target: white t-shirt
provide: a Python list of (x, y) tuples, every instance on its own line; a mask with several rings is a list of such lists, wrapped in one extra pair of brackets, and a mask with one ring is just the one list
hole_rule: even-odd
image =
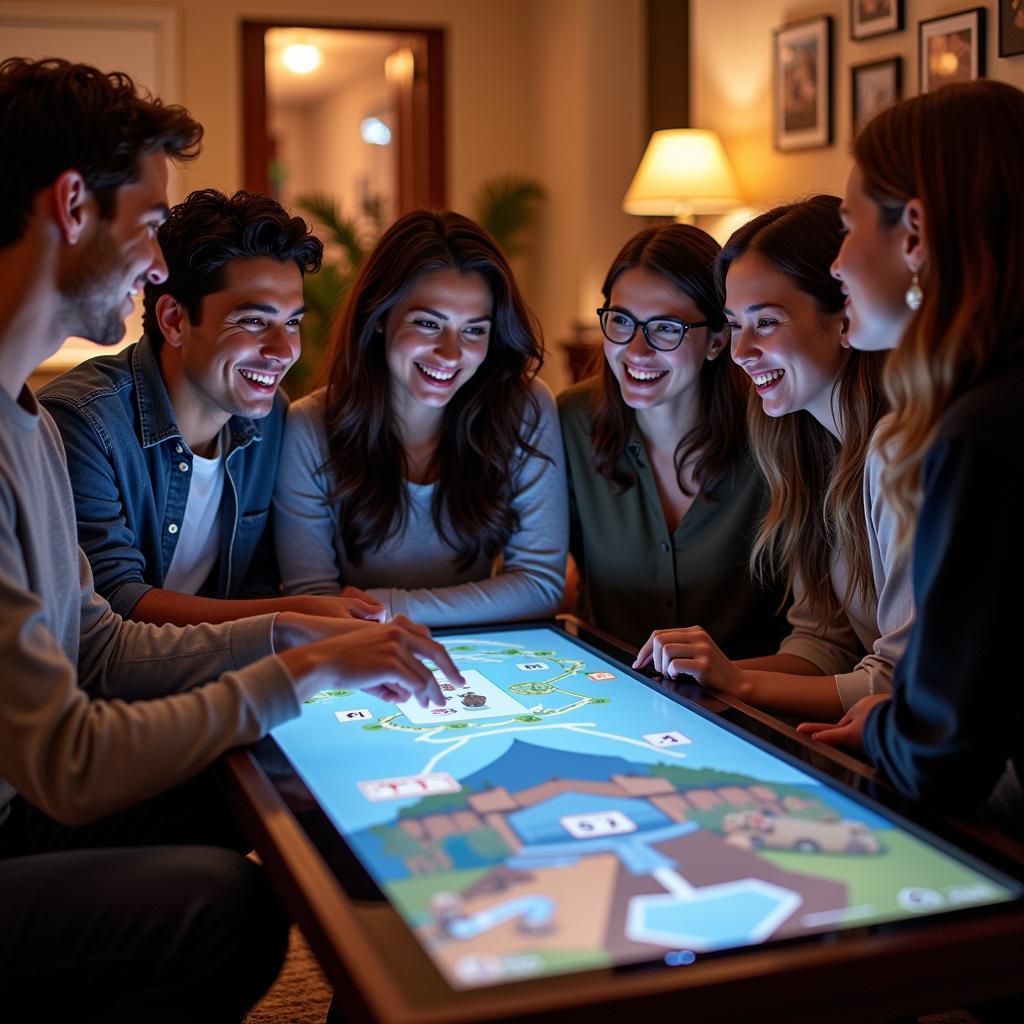
[(219, 438), (213, 458), (204, 458), (193, 454), (189, 494), (177, 544), (164, 580), (164, 589), (195, 595), (206, 580), (218, 557), (221, 545), (221, 506), (225, 476), (223, 433)]

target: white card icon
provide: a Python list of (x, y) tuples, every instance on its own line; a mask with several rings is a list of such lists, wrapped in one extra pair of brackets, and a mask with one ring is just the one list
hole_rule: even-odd
[(356, 709), (352, 710), (335, 712), (335, 717), (339, 722), (362, 721), (373, 719), (373, 713), (368, 709)]
[(623, 812), (616, 810), (605, 811), (560, 817), (559, 822), (575, 839), (589, 839), (635, 832), (638, 826)]
[(643, 738), (653, 746), (664, 747), (687, 744), (693, 743), (691, 739), (677, 731), (667, 731), (659, 733), (645, 734)]
[(525, 715), (530, 710), (512, 695), (474, 669), (464, 669), (462, 673), (466, 683), (463, 688), (441, 683), (442, 695), (445, 701), (443, 706), (431, 705), (424, 709), (414, 697), (395, 706), (413, 725), (430, 726), (495, 717)]
[(367, 800), (377, 802), (416, 797), (424, 797), (448, 793), (455, 793), (461, 790), (461, 784), (448, 773), (430, 773), (422, 775), (360, 781), (357, 785)]

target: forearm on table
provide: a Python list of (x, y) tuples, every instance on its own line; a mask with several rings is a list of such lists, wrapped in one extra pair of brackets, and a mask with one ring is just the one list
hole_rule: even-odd
[(439, 626), (546, 617), (557, 611), (564, 587), (564, 580), (561, 575), (548, 581), (546, 574), (536, 574), (523, 570), (503, 572), (483, 580), (447, 586), (412, 590), (373, 588), (368, 593), (375, 599), (382, 602), (392, 614), (402, 614), (426, 626)]
[(734, 661), (734, 665), (738, 668), (746, 670), (755, 670), (792, 675), (810, 676), (821, 675), (820, 668), (805, 658), (794, 655), (780, 653), (771, 655)]
[(132, 609), (129, 617), (136, 621), (183, 626), (204, 623), (218, 624), (259, 615), (290, 611), (308, 614), (325, 614), (319, 609), (315, 598), (300, 596), (229, 600), (203, 597), (155, 588), (147, 591)]
[(837, 721), (845, 712), (834, 677), (743, 668), (739, 689), (736, 695), (746, 702), (772, 712), (819, 721)]

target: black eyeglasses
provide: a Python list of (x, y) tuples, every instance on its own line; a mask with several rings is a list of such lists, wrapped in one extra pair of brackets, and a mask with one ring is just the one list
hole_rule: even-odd
[(647, 344), (655, 350), (669, 352), (678, 348), (690, 329), (709, 325), (708, 321), (689, 323), (679, 319), (663, 317), (640, 321), (629, 314), (615, 308), (598, 308), (597, 312), (603, 334), (612, 343), (622, 345), (629, 344), (633, 339), (638, 328), (642, 329)]

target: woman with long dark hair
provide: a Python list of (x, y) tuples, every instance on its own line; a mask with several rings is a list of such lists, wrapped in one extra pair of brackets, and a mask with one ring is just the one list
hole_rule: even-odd
[(700, 626), (653, 633), (637, 663), (652, 660), (660, 672), (693, 674), (700, 682), (785, 714), (836, 720), (863, 695), (888, 690), (894, 663), (902, 652), (912, 615), (906, 562), (898, 554), (892, 517), (877, 491), (881, 460), (869, 444), (884, 409), (879, 355), (849, 350), (845, 337), (844, 295), (829, 271), (842, 240), (837, 197), (820, 196), (767, 211), (735, 232), (720, 255), (717, 270), (732, 334), (732, 358), (753, 381), (747, 409), (752, 449), (769, 485), (771, 500), (753, 547), (752, 564), (757, 576), (782, 579), (795, 600), (789, 614), (792, 629), (777, 654), (738, 663), (730, 662)]
[(336, 327), (322, 373), (325, 386), (292, 406), (287, 424), (274, 509), (277, 550), (286, 593), (337, 593), (341, 585), (364, 589), (392, 615), (402, 613), (428, 626), (549, 616), (562, 596), (567, 537), (567, 513), (562, 449), (553, 397), (535, 377), (542, 360), (539, 326), (524, 304), (504, 255), (485, 231), (460, 214), (417, 211), (401, 217), (382, 237), (359, 273)]
[(884, 382), (894, 412), (881, 437), (888, 459), (883, 481), (906, 543), (913, 542), (914, 594), (918, 614), (904, 658), (897, 667), (891, 701), (874, 698), (860, 702), (835, 730), (809, 723), (807, 731), (827, 741), (860, 749), (906, 793), (953, 810), (979, 806), (994, 789), (1007, 806), (996, 812), (1003, 827), (1024, 833), (1021, 774), (1024, 769), (1024, 698), (1017, 669), (1024, 560), (1019, 534), (1024, 495), (1024, 405), (1024, 163), (1024, 92), (1001, 82), (977, 81), (946, 87), (903, 102), (876, 116), (854, 141), (852, 170), (842, 213), (847, 235), (834, 269), (848, 297), (851, 343), (861, 349), (891, 349)]
[(596, 374), (558, 397), (570, 479), (571, 549), (580, 576), (579, 609), (584, 618), (638, 646), (654, 627), (667, 627), (682, 620), (701, 621), (733, 657), (763, 650), (781, 636), (780, 595), (754, 587), (747, 567), (756, 520), (764, 510), (766, 494), (749, 456), (743, 417), (743, 378), (727, 357), (728, 337), (713, 274), (718, 243), (697, 227), (674, 224), (648, 228), (631, 238), (615, 258), (603, 283), (603, 304), (598, 314), (605, 341)]

